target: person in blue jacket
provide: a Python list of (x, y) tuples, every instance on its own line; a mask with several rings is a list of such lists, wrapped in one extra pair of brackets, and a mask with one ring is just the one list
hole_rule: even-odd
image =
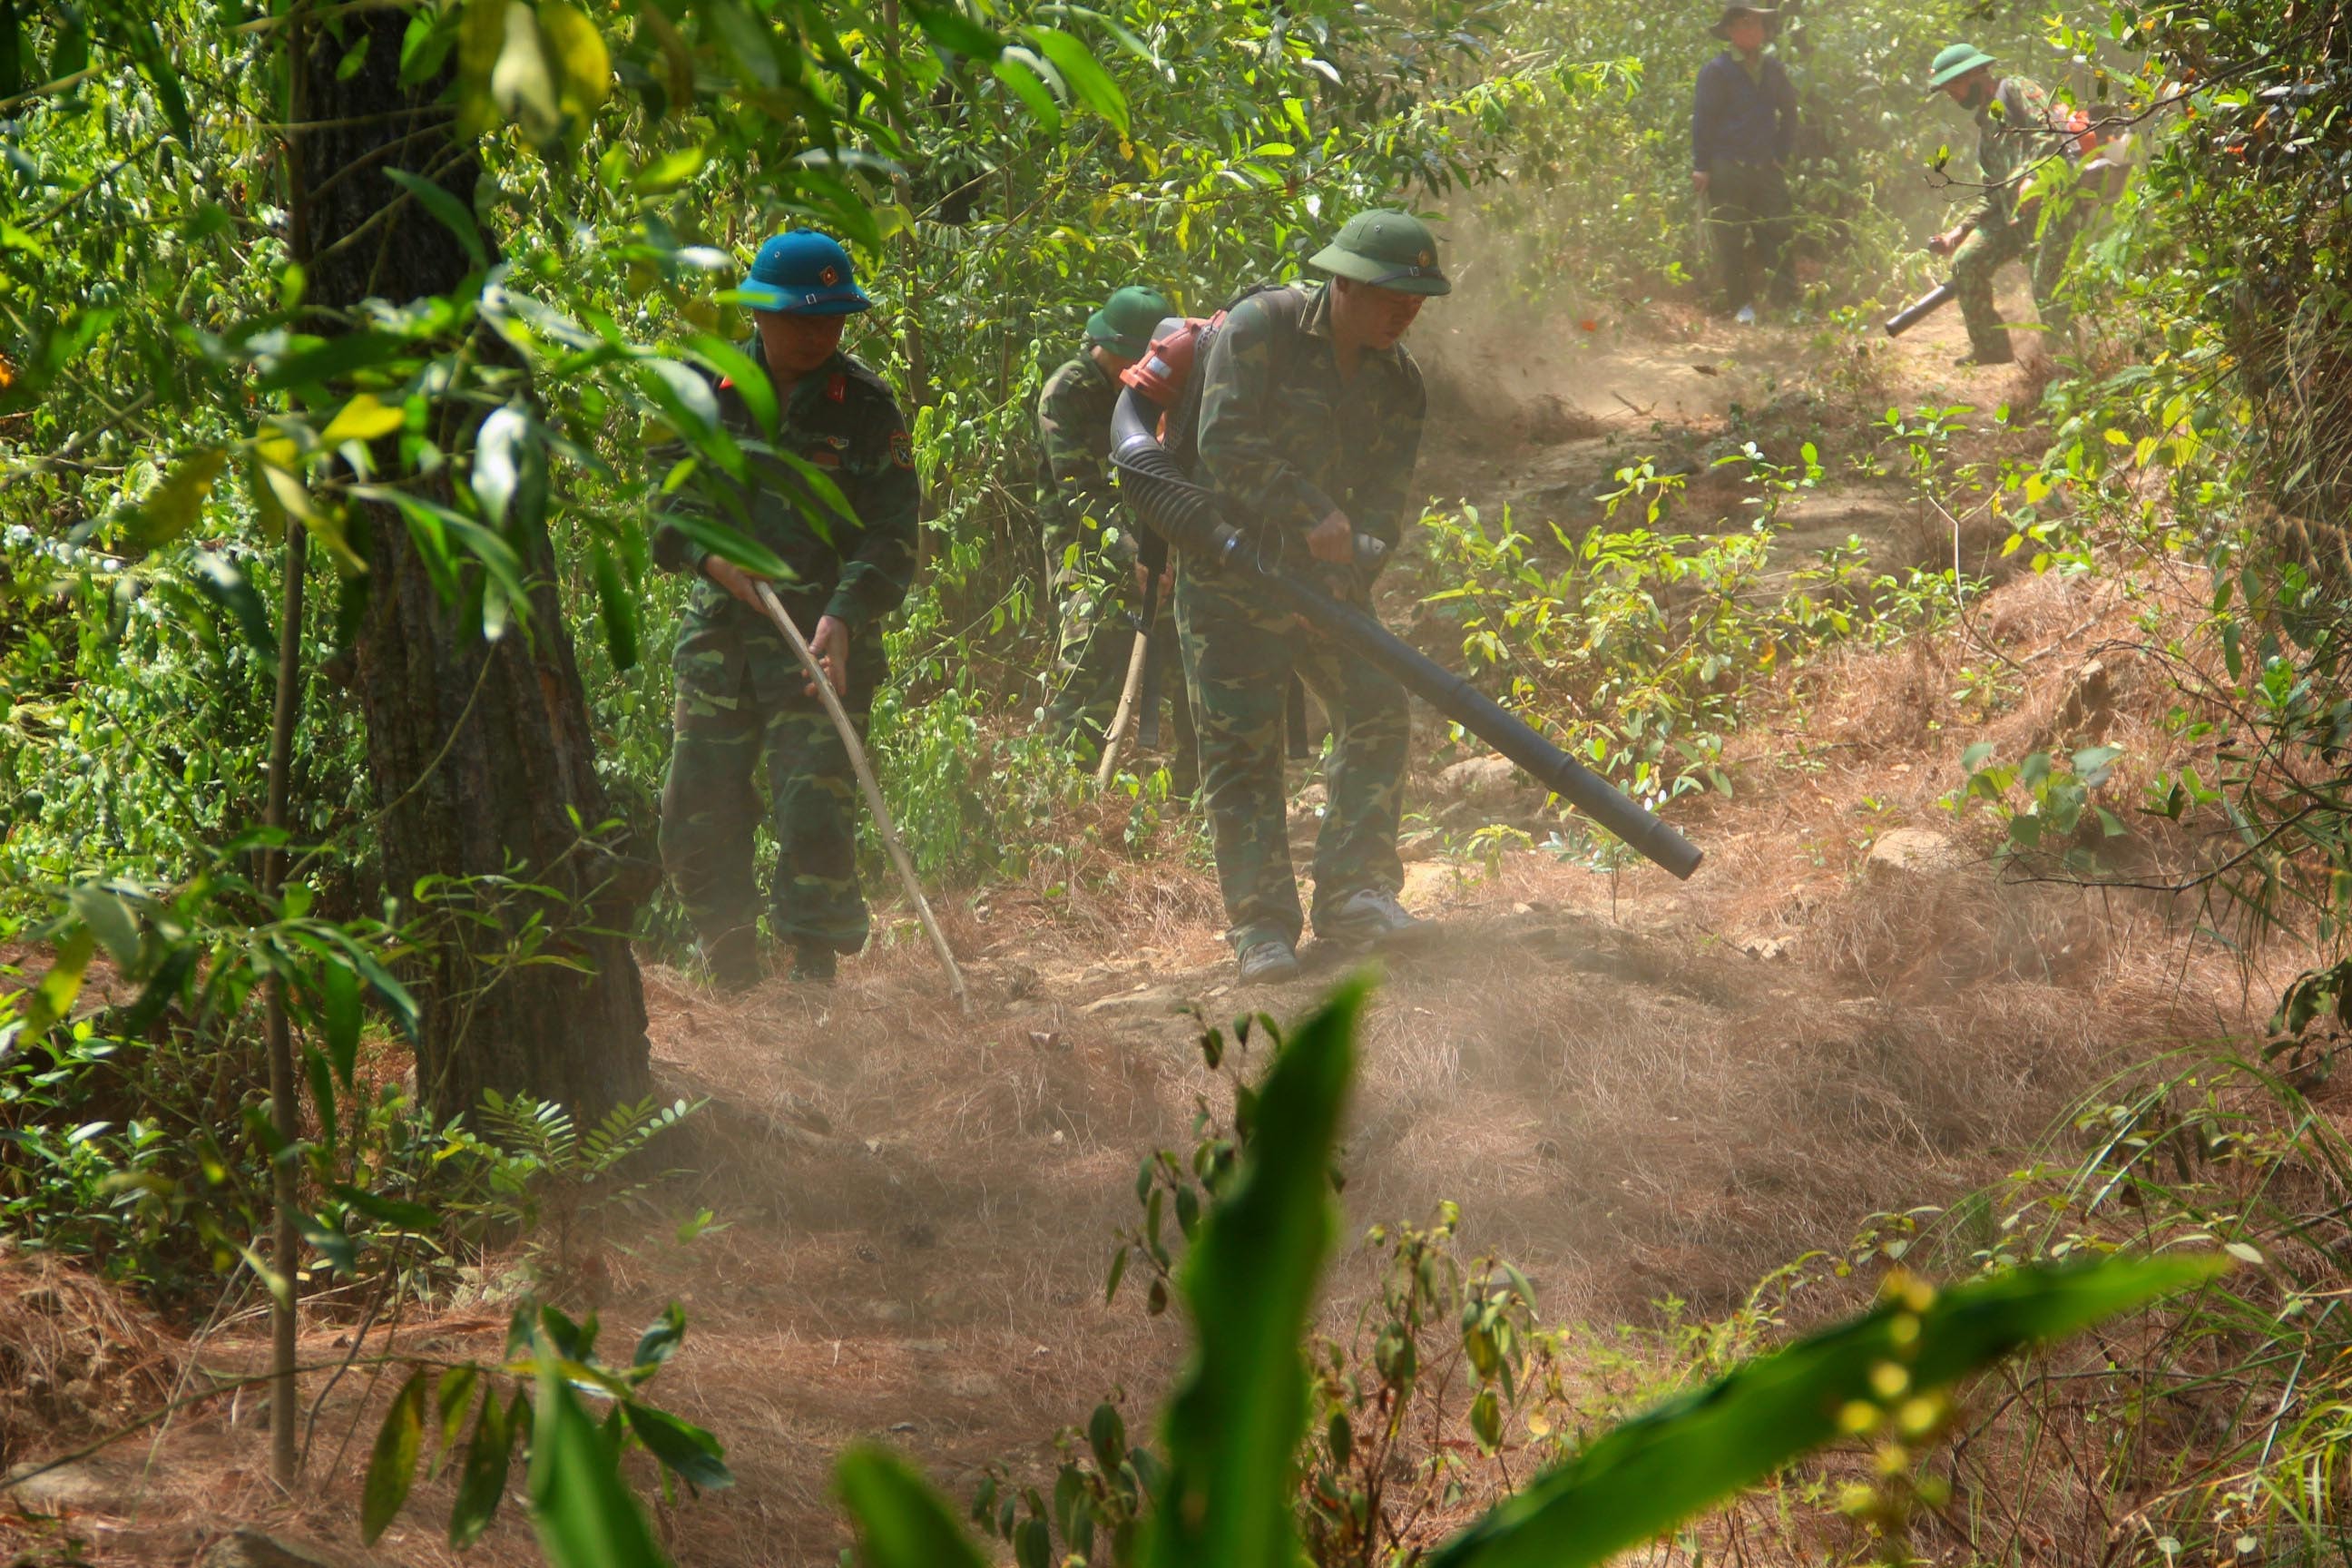
[(1777, 57), (1765, 53), (1769, 26), (1777, 14), (1771, 7), (1731, 3), (1711, 32), (1729, 46), (1704, 65), (1697, 78), (1693, 117), (1693, 181), (1700, 197), (1717, 255), (1726, 309), (1745, 325), (1756, 321), (1754, 278), (1762, 275), (1770, 303), (1787, 304), (1795, 293), (1782, 259), (1795, 224), (1785, 169), (1794, 146), (1798, 125), (1797, 96), (1791, 79)]

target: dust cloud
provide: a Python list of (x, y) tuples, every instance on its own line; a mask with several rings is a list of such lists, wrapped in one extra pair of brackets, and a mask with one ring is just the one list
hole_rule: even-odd
[[(2221, 1035), (2248, 1024), (2241, 975), (2217, 949), (2189, 947), (2161, 904), (2003, 881), (1983, 837), (1941, 809), (1964, 745), (1981, 736), (2014, 751), (2093, 724), (2076, 665), (2145, 609), (2094, 584), (2052, 578), (1997, 589), (1972, 628), (2054, 675), (1994, 721), (1964, 710), (1954, 671), (1978, 651), (1945, 638), (1828, 656), (1791, 677), (1733, 749), (1739, 793), (1678, 807), (1676, 822), (1709, 856), (1687, 885), (1643, 866), (1604, 876), (1537, 848), (1506, 848), (1491, 866), (1413, 851), (1405, 901), (1439, 923), (1423, 949), (1391, 959), (1369, 1014), (1342, 1156), (1349, 1230), (1328, 1280), (1326, 1324), (1344, 1331), (1372, 1288), (1360, 1231), (1461, 1205), (1463, 1254), (1500, 1253), (1533, 1278), (1548, 1321), (1653, 1322), (1668, 1299), (1719, 1310), (1802, 1253), (1843, 1247), (1874, 1213), (1953, 1201), (2011, 1168), (2086, 1087), (2153, 1042)], [(853, 1439), (885, 1439), (964, 1496), (989, 1463), (1034, 1475), (1055, 1431), (1117, 1396), (1137, 1431), (1183, 1352), (1181, 1324), (1146, 1314), (1136, 1286), (1104, 1302), (1114, 1230), (1136, 1223), (1135, 1173), (1155, 1150), (1190, 1151), (1198, 1110), (1226, 1111), (1233, 1080), (1204, 1066), (1200, 1030), (1258, 1009), (1296, 1020), (1346, 969), (1324, 961), (1283, 988), (1235, 990), (1213, 876), (1198, 857), (1126, 858), (1115, 805), (1100, 804), (1065, 823), (1069, 851), (1020, 882), (940, 904), (984, 1007), (962, 1017), (908, 921), (822, 992), (778, 981), (730, 998), (655, 965), (646, 986), (660, 1091), (709, 1100), (663, 1147), (681, 1174), (591, 1227), (565, 1300), (617, 1326), (646, 1321), (675, 1297), (689, 1314), (688, 1349), (662, 1375), (664, 1402), (725, 1437), (740, 1485), (668, 1516), (674, 1553), (698, 1563), (831, 1563), (844, 1537), (828, 1488), (831, 1457)], [(1734, 408), (1780, 407), (1831, 444), (1858, 404), (1815, 406), (1790, 390), (1807, 342), (1672, 315), (1645, 331), (1484, 290), (1473, 246), (1454, 252), (1465, 286), (1415, 331), (1433, 389), (1429, 490), (1566, 517), (1613, 459), (1644, 449), (1698, 458), (1727, 437)], [(1558, 816), (1508, 773), (1444, 768), (1425, 726), (1407, 797), (1417, 830), (1518, 826), (1539, 846)], [(2095, 723), (2160, 756), (2160, 689), (2124, 669), (2105, 681)], [(1933, 329), (1852, 395), (1948, 395)], [(1822, 507), (1878, 507), (1885, 552), (1949, 548), (1916, 518), (1848, 488)], [(1303, 866), (1319, 788), (1300, 773), (1292, 830)], [(402, 1331), (468, 1343), (489, 1318)], [(681, 1242), (676, 1222), (707, 1206), (720, 1222)], [(1228, 1062), (1261, 1070), (1262, 1043)]]
[[(2016, 750), (2082, 724), (2063, 673), (2138, 610), (2089, 584), (2028, 579), (1997, 591), (1979, 623), (2054, 678), (1990, 725), (1961, 710), (1954, 671), (1974, 650), (1941, 640), (1827, 657), (1788, 682), (1780, 708), (1735, 744), (1740, 793), (1685, 808), (1677, 820), (1710, 858), (1688, 885), (1643, 866), (1606, 877), (1538, 850), (1506, 850), (1495, 865), (1414, 860), (1405, 899), (1441, 925), (1425, 949), (1391, 959), (1369, 1015), (1342, 1159), (1349, 1233), (1461, 1205), (1464, 1253), (1498, 1252), (1530, 1274), (1549, 1321), (1651, 1321), (1667, 1299), (1717, 1310), (1800, 1254), (1843, 1247), (1874, 1213), (1951, 1202), (2011, 1168), (2086, 1087), (2152, 1041), (2211, 1037), (2246, 1025), (2242, 976), (2217, 949), (2189, 947), (2163, 905), (2004, 882), (1976, 834), (1941, 809), (1965, 744), (1982, 736)], [(614, 1262), (608, 1314), (684, 1298), (700, 1346), (688, 1414), (739, 1438), (743, 1487), (677, 1522), (710, 1560), (828, 1561), (835, 1536), (821, 1458), (855, 1436), (884, 1436), (954, 1484), (992, 1461), (1037, 1462), (1047, 1436), (1116, 1390), (1136, 1423), (1182, 1353), (1181, 1326), (1102, 1292), (1114, 1229), (1136, 1223), (1135, 1171), (1156, 1149), (1190, 1150), (1197, 1110), (1229, 1107), (1231, 1081), (1203, 1065), (1200, 1028), (1259, 1008), (1295, 1020), (1345, 971), (1330, 962), (1281, 989), (1235, 991), (1208, 870), (1165, 857), (1140, 865), (1093, 848), (954, 913), (954, 939), (989, 1004), (981, 1020), (958, 1017), (918, 944), (907, 940), (846, 967), (837, 991), (721, 1001), (656, 971), (653, 1030), (668, 1086), (713, 1097), (694, 1162), (728, 1231)], [(1788, 331), (1731, 336), (1695, 316), (1645, 331), (1581, 322), (1479, 288), (1476, 260), (1456, 261), (1466, 285), (1415, 329), (1433, 389), (1429, 489), (1559, 510), (1614, 453), (1722, 441), (1735, 404), (1813, 421), (1827, 446), (1853, 408), (1805, 403), (1806, 340)], [(1520, 784), (1444, 772), (1425, 729), (1407, 802), (1420, 826), (1520, 826), (1539, 843), (1556, 817)], [(1921, 333), (1851, 395), (1948, 395), (1948, 324)], [(1852, 489), (1822, 499), (1829, 524), (1873, 506), (1888, 557), (1951, 547), (1901, 508)], [(1331, 1272), (1326, 1321), (1343, 1330), (1372, 1288), (1371, 1267), (1350, 1241)], [(2123, 685), (2110, 725), (2144, 725), (2151, 759), (2159, 693)], [(1301, 774), (1292, 826), (1300, 864), (1316, 825), (1317, 785)]]

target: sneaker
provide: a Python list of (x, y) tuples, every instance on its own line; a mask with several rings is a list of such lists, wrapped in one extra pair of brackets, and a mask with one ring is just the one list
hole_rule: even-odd
[(1242, 984), (1275, 984), (1295, 979), (1299, 973), (1299, 963), (1292, 944), (1276, 936), (1263, 936), (1245, 942), (1237, 951), (1238, 979)]
[(1393, 892), (1384, 889), (1363, 889), (1344, 896), (1329, 912), (1318, 916), (1315, 924), (1318, 937), (1343, 946), (1381, 948), (1399, 945), (1428, 929), (1428, 924), (1403, 909)]
[(795, 943), (791, 979), (795, 983), (830, 985), (835, 981), (838, 955), (832, 944), (818, 942)]
[(747, 925), (735, 928), (716, 938), (706, 938), (698, 945), (712, 984), (724, 992), (740, 992), (756, 985), (765, 975), (760, 956), (756, 929)]
[(1753, 304), (1741, 306), (1735, 316), (1736, 323), (1745, 326), (1752, 326), (1757, 324), (1759, 318)]

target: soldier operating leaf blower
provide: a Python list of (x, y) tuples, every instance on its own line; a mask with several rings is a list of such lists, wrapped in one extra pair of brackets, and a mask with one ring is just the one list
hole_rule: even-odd
[[(2078, 168), (2078, 202), (2110, 202), (2120, 193), (2127, 150), (2125, 142), (2083, 110), (2042, 107), (2041, 90), (2020, 78), (2000, 82), (1996, 97), (2002, 111), (1986, 135), (1997, 151), (1984, 165), (1991, 196), (1985, 211), (1930, 243), (1948, 255), (1982, 226), (1988, 216), (2001, 216), (2002, 226), (2030, 236), (2036, 233), (2038, 200), (2016, 204), (2013, 213), (2003, 206), (2013, 186), (2027, 182), (2041, 161), (2055, 156)], [(1900, 336), (1960, 296), (1965, 264), (1949, 278), (1886, 320), (1883, 328), (1889, 337)], [(1938, 66), (1964, 71), (1990, 65), (1990, 57), (1957, 45), (1938, 57)], [(2042, 240), (2053, 248), (2053, 263), (2063, 260), (2067, 242), (2084, 215), (2060, 214), (2057, 232)], [(2003, 153), (1997, 148), (2004, 136), (2014, 147)], [(2046, 281), (2037, 277), (2037, 289), (2046, 293)]]
[[(1491, 745), (1552, 791), (1678, 879), (1688, 879), (1701, 863), (1702, 852), (1639, 804), (1590, 771), (1486, 694), (1391, 633), (1365, 610), (1334, 596), (1274, 555), (1223, 515), (1215, 493), (1193, 481), (1172, 452), (1188, 448), (1190, 418), (1199, 400), (1186, 397), (1192, 370), (1223, 318), (1207, 320), (1171, 318), (1154, 336), (1150, 353), (1122, 376), (1127, 386), (1112, 414), (1111, 458), (1133, 511), (1195, 569), (1255, 572), (1276, 589), (1288, 607), (1318, 629), (1376, 665), (1417, 696)], [(1358, 535), (1359, 554), (1381, 549), (1377, 541)]]

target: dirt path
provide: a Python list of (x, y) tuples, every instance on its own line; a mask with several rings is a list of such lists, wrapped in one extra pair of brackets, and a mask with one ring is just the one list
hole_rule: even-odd
[[(1927, 516), (1900, 475), (1856, 472), (1883, 433), (1877, 423), (1888, 409), (1972, 407), (1980, 426), (1997, 408), (2032, 405), (2043, 375), (2030, 369), (1962, 367), (1954, 363), (1969, 347), (1957, 309), (1946, 308), (1898, 340), (1817, 320), (1746, 327), (1678, 305), (1663, 305), (1633, 322), (1563, 323), (1491, 315), (1438, 319), (1416, 348), (1429, 370), (1436, 450), (1423, 466), (1429, 492), (1570, 527), (1600, 520), (1617, 469), (1645, 458), (1688, 482), (1663, 525), (1696, 533), (1747, 525), (1755, 513), (1742, 504), (1738, 468), (1715, 467), (1752, 442), (1769, 461), (1798, 467), (1802, 445), (1813, 442), (1829, 476), (1822, 488), (1785, 503), (1777, 521), (1776, 556), (1798, 561), (1853, 536), (1877, 565), (1907, 565), (1937, 558), (1943, 520)], [(2031, 297), (2011, 268), (2001, 306), (2011, 322), (2032, 321)], [(2030, 324), (2014, 335), (2028, 362), (2046, 353)]]
[[(1344, 1156), (1349, 1221), (1425, 1220), (1443, 1198), (1463, 1206), (1466, 1248), (1502, 1252), (1534, 1278), (1549, 1319), (1637, 1319), (1667, 1296), (1717, 1308), (1806, 1248), (1841, 1246), (1872, 1213), (1946, 1201), (1998, 1173), (2095, 1075), (2133, 1044), (2242, 1026), (2235, 984), (2201, 960), (2187, 968), (2160, 910), (2001, 886), (1964, 838), (1927, 858), (1866, 859), (1896, 828), (1949, 830), (1937, 805), (1970, 739), (1932, 648), (1826, 660), (1801, 712), (1743, 741), (1742, 793), (1681, 818), (1710, 858), (1687, 886), (1645, 867), (1606, 878), (1538, 850), (1509, 850), (1490, 868), (1417, 861), (1407, 900), (1443, 922), (1433, 942), (1392, 963), (1370, 1012)], [(960, 1018), (909, 929), (821, 992), (773, 982), (743, 999), (718, 999), (673, 972), (648, 971), (655, 1051), (665, 1090), (711, 1099), (669, 1150), (698, 1178), (661, 1191), (654, 1217), (615, 1213), (565, 1266), (575, 1291), (619, 1333), (679, 1299), (692, 1328), (660, 1386), (676, 1408), (723, 1436), (740, 1486), (666, 1514), (678, 1560), (692, 1564), (829, 1564), (845, 1540), (827, 1496), (831, 1456), (857, 1437), (900, 1446), (961, 1497), (989, 1461), (1036, 1469), (1054, 1433), (1118, 1390), (1139, 1427), (1182, 1348), (1180, 1325), (1101, 1297), (1112, 1229), (1133, 1219), (1136, 1168), (1156, 1148), (1189, 1149), (1195, 1105), (1227, 1102), (1196, 1046), (1202, 1019), (1303, 1013), (1340, 970), (1326, 964), (1289, 986), (1235, 991), (1205, 866), (1131, 863), (1106, 888), (998, 888), (952, 915), (985, 1008)], [(1691, 323), (1678, 341), (1526, 357), (1493, 407), (1468, 402), (1445, 417), (1432, 487), (1538, 510), (1663, 431), (1702, 449), (1732, 435), (1738, 409), (1779, 409), (1760, 440), (1849, 441), (1856, 407), (2012, 396), (2010, 373), (1949, 373), (1958, 323), (1940, 321), (1832, 397), (1802, 331)], [(289, 1524), (249, 1470), (199, 1462), (147, 1482), (145, 1520), (109, 1539), (190, 1550), (225, 1513)], [(2064, 629), (2105, 613), (2095, 588), (2030, 581), (2002, 591), (2011, 647), (2061, 651)], [(1873, 488), (1833, 483), (1818, 500), (1822, 534), (1875, 527), (1874, 549), (1899, 554), (1916, 523)], [(364, 1436), (291, 1526), (347, 1543)], [(443, 1561), (431, 1501), (379, 1554), (404, 1564)], [(1507, 786), (1454, 813), (1534, 823), (1540, 805)], [(2065, 693), (2053, 685), (2002, 721), (2018, 736), (2049, 726)], [(261, 1448), (199, 1425), (176, 1441), (253, 1465)], [(1327, 1310), (1336, 1323), (1361, 1299), (1362, 1268), (1343, 1260)], [(527, 1559), (522, 1532), (508, 1524), (471, 1561)], [(681, 1245), (675, 1221), (708, 1205), (723, 1225)], [(1416, 808), (1442, 794), (1425, 765), (1414, 783)], [(1505, 463), (1464, 430), (1497, 431)], [(1293, 827), (1312, 831), (1306, 778)]]
[[(2001, 890), (1986, 868), (1864, 873), (1864, 845), (1897, 825), (1936, 826), (1964, 734), (1917, 743), (1941, 693), (1922, 687), (1910, 715), (1891, 723), (1876, 702), (1920, 673), (1905, 656), (1850, 661), (1832, 676), (1865, 691), (1852, 736), (1820, 735), (1832, 763), (1783, 773), (1758, 737), (1749, 791), (1690, 823), (1711, 859), (1687, 887), (1645, 867), (1608, 879), (1537, 851), (1507, 853), (1496, 870), (1416, 863), (1407, 897), (1444, 924), (1430, 950), (1393, 961), (1371, 1012), (1345, 1152), (1354, 1223), (1426, 1219), (1442, 1198), (1462, 1205), (1467, 1247), (1508, 1255), (1537, 1280), (1548, 1315), (1614, 1321), (1669, 1296), (1719, 1307), (1804, 1248), (1841, 1246), (1870, 1213), (1946, 1200), (1995, 1174), (2123, 1047), (2156, 1035), (2205, 1034), (2240, 1023), (2231, 989), (2179, 984), (2177, 946), (2156, 912), (2094, 913), (2075, 896)], [(967, 1493), (978, 1464), (1043, 1457), (1045, 1439), (1116, 1388), (1146, 1410), (1181, 1345), (1176, 1325), (1100, 1298), (1111, 1228), (1134, 1221), (1134, 1171), (1153, 1148), (1189, 1148), (1195, 1102), (1224, 1102), (1195, 1045), (1201, 1025), (1260, 1006), (1287, 1019), (1310, 1007), (1337, 968), (1251, 995), (1234, 990), (1204, 868), (1139, 867), (1108, 932), (1014, 890), (992, 895), (974, 969), (994, 999), (981, 1024), (956, 1020), (913, 947), (856, 966), (832, 996), (802, 997), (779, 985), (742, 1011), (663, 987), (656, 1053), (747, 1117), (748, 1148), (713, 1184), (736, 1228), (635, 1281), (638, 1310), (679, 1289), (696, 1315), (695, 1405), (734, 1443), (745, 1485), (679, 1521), (698, 1561), (828, 1561), (839, 1539), (824, 1498), (825, 1457), (852, 1436), (884, 1436)], [(1718, 444), (1743, 407), (1762, 441), (1852, 449), (1851, 409), (2012, 399), (2017, 374), (1950, 369), (1964, 342), (1956, 319), (1934, 321), (1833, 398), (1817, 390), (1820, 353), (1802, 331), (1695, 324), (1687, 342), (1528, 362), (1500, 430), (1538, 431), (1558, 404), (1585, 436), (1525, 446), (1499, 479), (1460, 436), (1477, 410), (1444, 416), (1431, 489), (1532, 506), (1664, 430)], [(1817, 500), (1820, 533), (1870, 532), (1874, 553), (1900, 554), (1918, 528), (1881, 489), (1833, 482)], [(1328, 1313), (1349, 1318), (1365, 1280), (1343, 1264)], [(2073, 612), (2056, 602), (2015, 619), (2020, 638)], [(1504, 818), (1535, 803), (1504, 797), (1464, 807)], [(1628, 401), (1649, 413), (1631, 430), (1607, 406)], [(1306, 781), (1294, 837), (1312, 832)]]

